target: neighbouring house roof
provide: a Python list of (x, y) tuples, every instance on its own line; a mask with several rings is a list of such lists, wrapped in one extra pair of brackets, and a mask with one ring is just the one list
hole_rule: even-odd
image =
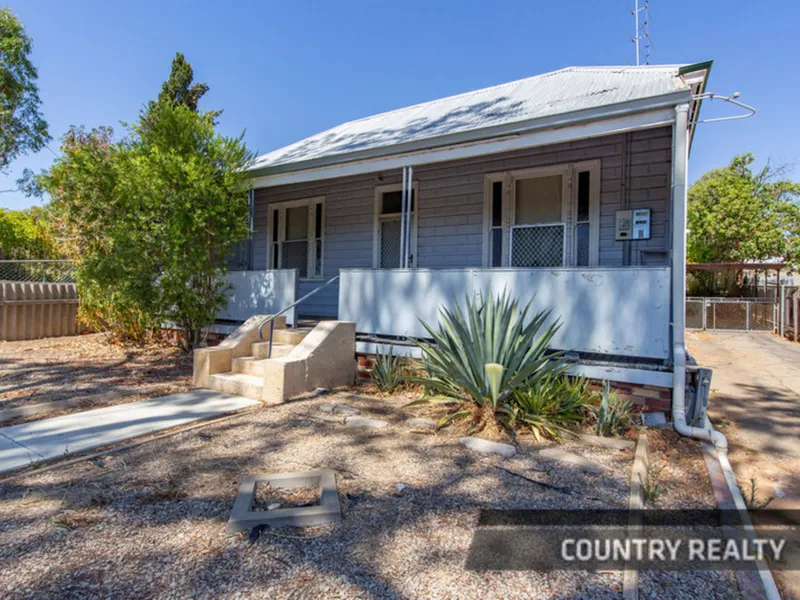
[(522, 132), (560, 115), (678, 95), (677, 101), (686, 102), (692, 87), (682, 76), (692, 65), (660, 65), (635, 67), (572, 67), (496, 86), (411, 106), (348, 122), (290, 145), (258, 157), (250, 169), (257, 175), (298, 170), (321, 164), (336, 164), (371, 156), (387, 155), (407, 149), (422, 149)]

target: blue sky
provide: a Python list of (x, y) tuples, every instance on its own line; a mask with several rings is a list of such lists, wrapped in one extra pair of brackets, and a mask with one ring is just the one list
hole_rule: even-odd
[[(633, 64), (633, 0), (508, 1), (433, 0), (392, 2), (346, 1), (238, 2), (161, 0), (151, 1), (26, 0), (9, 2), (34, 40), (33, 60), (38, 68), (43, 110), (54, 139), (49, 146), (58, 153), (58, 139), (70, 125), (99, 126), (134, 120), (142, 104), (157, 95), (176, 51), (183, 52), (194, 67), (196, 79), (211, 85), (202, 107), (225, 110), (219, 128), (230, 136), (246, 131), (247, 146), (261, 154), (345, 121), (416, 103), (534, 75), (572, 65)], [(741, 100), (758, 108), (756, 117), (736, 122), (700, 125), (692, 152), (690, 178), (725, 164), (735, 152), (754, 151), (760, 161), (795, 163), (799, 156), (800, 124), (797, 107), (799, 49), (794, 28), (800, 16), (800, 4), (765, 1), (757, 5), (733, 0), (651, 0), (652, 63), (688, 63), (714, 59), (709, 91), (725, 94), (740, 90)], [(45, 169), (55, 156), (49, 150), (16, 160), (0, 189), (12, 187), (23, 168)], [(18, 194), (1, 194), (0, 207), (23, 208), (36, 202)], [(705, 104), (704, 117), (732, 114), (732, 107)]]

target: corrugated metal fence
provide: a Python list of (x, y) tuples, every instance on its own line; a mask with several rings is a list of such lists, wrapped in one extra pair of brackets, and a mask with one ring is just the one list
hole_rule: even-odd
[(79, 302), (75, 283), (0, 282), (0, 339), (9, 341), (73, 335), (78, 334), (77, 314)]
[(74, 263), (67, 261), (31, 261), (9, 260), (0, 262), (0, 339), (9, 341), (73, 335), (78, 334), (77, 313), (79, 300), (74, 279)]

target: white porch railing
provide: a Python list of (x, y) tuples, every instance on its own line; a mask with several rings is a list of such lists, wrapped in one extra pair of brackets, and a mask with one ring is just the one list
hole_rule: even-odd
[[(292, 304), (298, 297), (297, 292), (298, 272), (295, 268), (281, 270), (247, 271), (235, 271), (229, 272), (225, 279), (232, 285), (227, 306), (220, 314), (218, 318), (243, 322), (254, 315), (267, 315), (272, 314)], [(294, 325), (296, 321), (296, 308), (286, 314), (288, 323)]]
[(525, 302), (533, 299), (531, 311), (552, 310), (553, 317), (561, 317), (562, 326), (553, 341), (553, 348), (608, 354), (665, 359), (669, 358), (670, 272), (668, 267), (627, 267), (621, 268), (485, 269), (431, 270), (392, 270), (342, 269), (339, 290), (339, 319), (355, 321), (358, 333), (407, 337), (428, 337), (419, 320), (432, 325), (438, 322), (439, 307), (463, 303), (467, 293), (499, 293), (505, 288)]

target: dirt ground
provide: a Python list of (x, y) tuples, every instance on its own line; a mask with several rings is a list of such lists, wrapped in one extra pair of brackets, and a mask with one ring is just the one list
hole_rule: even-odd
[[(714, 424), (728, 439), (730, 460), (740, 486), (745, 494), (750, 490), (751, 479), (755, 479), (758, 491), (757, 499), (761, 501), (774, 497), (769, 507), (779, 509), (800, 509), (800, 345), (768, 333), (702, 332), (687, 332), (687, 345), (699, 365), (713, 370), (708, 414)], [(775, 571), (774, 575), (786, 598), (800, 599), (800, 574)]]
[[(481, 508), (626, 508), (633, 451), (595, 447), (570, 441), (563, 447), (606, 467), (600, 475), (549, 461), (526, 449), (510, 460), (476, 454), (459, 445), (457, 432), (415, 433), (405, 421), (419, 412), (404, 407), (407, 397), (375, 399), (338, 394), (257, 409), (222, 422), (89, 461), (0, 483), (0, 594), (5, 598), (195, 597), (290, 598), (620, 598), (622, 572), (557, 571), (549, 573), (522, 571), (470, 571), (464, 567)], [(244, 474), (330, 468), (336, 471), (344, 520), (337, 524), (310, 528), (267, 530), (255, 541), (225, 531), (238, 483)], [(707, 478), (688, 489), (686, 469), (703, 469), (689, 459), (670, 462), (662, 477), (667, 490), (662, 506), (705, 506), (713, 500)], [(319, 410), (321, 404), (335, 402), (359, 408), (362, 416), (387, 420), (390, 426), (380, 430), (347, 428), (342, 415)], [(689, 587), (705, 598), (729, 598), (732, 582), (724, 575), (700, 574), (701, 582)], [(669, 573), (652, 573), (645, 585), (655, 598), (688, 597)], [(673, 445), (655, 436), (654, 453), (665, 463)]]
[(110, 343), (105, 333), (25, 341), (0, 342), (0, 410), (35, 405), (57, 401), (121, 392), (120, 397), (101, 399), (91, 406), (96, 407), (120, 402), (137, 400), (152, 393), (122, 397), (126, 393), (156, 386), (158, 396), (187, 390), (191, 381), (192, 357), (174, 347), (154, 344), (144, 348), (124, 347)]

